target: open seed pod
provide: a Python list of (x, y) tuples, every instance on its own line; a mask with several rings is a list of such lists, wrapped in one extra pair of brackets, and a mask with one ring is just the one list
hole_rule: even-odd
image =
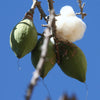
[(59, 55), (60, 64), (59, 62), (58, 64), (64, 73), (69, 76), (78, 80), (82, 82), (85, 82), (86, 78), (87, 64), (87, 62), (84, 54), (79, 47), (78, 48), (75, 44), (71, 43), (66, 42), (68, 43), (60, 42), (58, 44), (59, 51), (58, 49), (59, 53), (60, 57)]
[(34, 25), (32, 20), (28, 19), (24, 19), (16, 25), (12, 31), (10, 35), (10, 45), (15, 54), (18, 58), (21, 58), (33, 50), (36, 45), (37, 41), (37, 32)]
[[(42, 68), (40, 76), (43, 78), (47, 75), (50, 70), (52, 69), (56, 62), (56, 56), (54, 46), (50, 40), (49, 42), (47, 52), (47, 53), (43, 67), (43, 70)], [(40, 57), (41, 51), (41, 47), (43, 43), (43, 38), (40, 38), (37, 43), (36, 48), (32, 51), (31, 56), (31, 60), (34, 67), (36, 68), (38, 62)]]

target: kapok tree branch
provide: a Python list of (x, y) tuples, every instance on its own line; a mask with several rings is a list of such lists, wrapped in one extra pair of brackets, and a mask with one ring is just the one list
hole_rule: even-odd
[(63, 96), (59, 99), (62, 100), (76, 100), (76, 96), (74, 95), (71, 96), (73, 97), (68, 97), (68, 95), (67, 94), (63, 94)]
[(33, 0), (33, 3), (30, 10), (25, 14), (24, 19), (27, 18), (31, 20), (33, 20), (34, 9), (35, 9), (37, 2), (37, 0)]
[(41, 2), (37, 2), (37, 7), (40, 13), (41, 20), (43, 17), (46, 22), (47, 22), (47, 17), (46, 19), (47, 16), (43, 10), (40, 4), (41, 4)]
[[(60, 63), (60, 59), (58, 46), (57, 43), (58, 45), (58, 39), (56, 37), (56, 31), (55, 18), (54, 19), (52, 25), (52, 33), (55, 44), (55, 50), (57, 61), (57, 63)], [(49, 10), (50, 10), (54, 9), (53, 5), (54, 1), (52, 0), (47, 0), (48, 2)], [(54, 14), (55, 16), (55, 11)]]
[(78, 0), (79, 5), (80, 9), (80, 13), (76, 13), (77, 15), (81, 15), (82, 19), (84, 19), (84, 18), (87, 14), (83, 12), (83, 9), (85, 5), (85, 3), (83, 3), (83, 5), (81, 0)]
[(40, 4), (42, 3), (37, 0), (33, 0), (33, 3), (30, 10), (28, 11), (32, 14), (34, 14), (34, 10), (37, 5), (37, 7), (41, 15), (41, 19), (43, 17), (47, 23), (47, 17), (46, 19), (47, 16), (44, 12)]
[(33, 0), (33, 5), (32, 3), (31, 9), (34, 9), (36, 5), (37, 1), (38, 0)]
[(33, 0), (33, 3), (30, 10), (28, 11), (33, 14), (34, 14), (34, 10), (36, 6), (37, 2), (37, 0)]
[(54, 9), (53, 6), (54, 1), (52, 0), (46, 0), (48, 1), (49, 11), (53, 9)]
[(33, 74), (30, 84), (28, 88), (26, 96), (26, 100), (30, 100), (32, 93), (32, 92), (34, 88), (37, 83), (37, 82), (39, 79), (40, 74), (41, 70), (43, 67), (43, 66), (45, 59), (47, 51), (48, 45), (50, 38), (50, 37), (52, 30), (52, 25), (54, 18), (54, 10), (51, 10), (50, 12), (50, 16), (48, 24), (48, 26), (45, 30), (44, 33), (44, 37), (43, 44), (41, 48), (41, 53), (40, 58), (35, 71)]

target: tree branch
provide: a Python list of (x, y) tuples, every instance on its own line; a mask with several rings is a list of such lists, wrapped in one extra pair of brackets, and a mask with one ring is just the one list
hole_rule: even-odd
[(32, 19), (33, 18), (34, 10), (36, 7), (36, 5), (40, 13), (41, 18), (42, 20), (42, 16), (44, 18), (47, 23), (47, 20), (48, 22), (47, 17), (42, 8), (40, 4), (42, 3), (37, 1), (39, 0), (33, 0), (33, 3), (30, 10), (26, 13), (25, 18), (26, 18), (27, 13), (29, 18), (30, 17), (32, 17), (28, 19)]
[(47, 16), (44, 12), (40, 4), (41, 4), (41, 2), (37, 2), (37, 7), (40, 13), (40, 19), (44, 18), (46, 22), (48, 22), (47, 17)]
[(70, 97), (69, 98), (67, 94), (63, 94), (62, 98), (59, 100), (76, 100), (76, 96), (74, 95), (73, 95)]
[(44, 37), (44, 34), (38, 33), (39, 36)]
[[(55, 20), (56, 22), (55, 18), (54, 18), (52, 26), (53, 30), (52, 28), (52, 33), (55, 44), (55, 50), (57, 61), (57, 63), (60, 63), (60, 59), (59, 52), (58, 45), (57, 45), (59, 41), (58, 40), (56, 37), (56, 29)], [(48, 2), (49, 10), (55, 9), (53, 7), (53, 5), (54, 1), (52, 0), (47, 0)], [(55, 16), (55, 11), (54, 14)]]
[(35, 71), (33, 74), (29, 87), (27, 91), (26, 98), (26, 100), (30, 100), (32, 93), (32, 92), (34, 88), (37, 83), (37, 82), (39, 79), (40, 74), (41, 70), (43, 67), (43, 66), (45, 59), (47, 51), (49, 41), (52, 30), (52, 25), (54, 18), (54, 12), (52, 9), (50, 12), (50, 16), (48, 24), (48, 26), (45, 30), (44, 33), (44, 37), (43, 44), (41, 48), (41, 55), (38, 63)]
[(54, 9), (53, 6), (54, 1), (52, 0), (46, 0), (48, 1), (49, 11)]
[(33, 0), (33, 5), (32, 3), (31, 9), (33, 9), (33, 11), (37, 3), (37, 0)]
[(30, 10), (25, 14), (24, 19), (27, 18), (31, 20), (33, 20), (34, 9), (35, 9), (37, 2), (37, 0), (33, 0), (33, 3)]
[(81, 15), (82, 19), (84, 19), (84, 18), (87, 14), (83, 12), (83, 9), (85, 5), (85, 3), (83, 3), (83, 5), (81, 0), (78, 0), (79, 5), (80, 9), (80, 13), (76, 13), (76, 15)]

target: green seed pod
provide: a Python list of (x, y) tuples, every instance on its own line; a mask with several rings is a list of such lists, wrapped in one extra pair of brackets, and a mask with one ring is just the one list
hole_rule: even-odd
[[(43, 67), (43, 70), (42, 68), (40, 76), (43, 78), (47, 75), (50, 70), (52, 69), (56, 62), (56, 56), (54, 46), (50, 40), (49, 42), (47, 52), (47, 53)], [(36, 66), (39, 60), (41, 52), (41, 47), (43, 43), (43, 38), (40, 38), (38, 41), (38, 42), (35, 49), (32, 51), (31, 56), (31, 60), (34, 67), (36, 68)]]
[(37, 32), (34, 25), (32, 20), (28, 19), (24, 19), (16, 25), (12, 31), (10, 37), (10, 45), (15, 54), (18, 58), (21, 58), (33, 50), (36, 45), (37, 41)]
[(74, 44), (73, 43), (69, 43), (59, 42), (58, 44), (60, 59), (60, 63), (58, 64), (64, 73), (71, 77), (76, 79), (82, 82), (85, 82), (86, 78), (87, 64), (87, 62), (84, 54), (79, 47), (78, 47)]

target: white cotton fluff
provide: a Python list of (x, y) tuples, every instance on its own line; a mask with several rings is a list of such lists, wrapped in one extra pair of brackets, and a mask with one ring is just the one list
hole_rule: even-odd
[(56, 23), (55, 21), (56, 27), (56, 36), (59, 40), (64, 41), (74, 42), (81, 39), (83, 36), (86, 29), (86, 25), (81, 19), (76, 16), (72, 7), (70, 6), (66, 6), (62, 7), (60, 11), (60, 15), (54, 18), (56, 18)]
[(75, 16), (75, 13), (72, 7), (70, 6), (65, 6), (61, 8), (60, 13), (62, 16), (67, 16), (65, 17), (70, 16)]

